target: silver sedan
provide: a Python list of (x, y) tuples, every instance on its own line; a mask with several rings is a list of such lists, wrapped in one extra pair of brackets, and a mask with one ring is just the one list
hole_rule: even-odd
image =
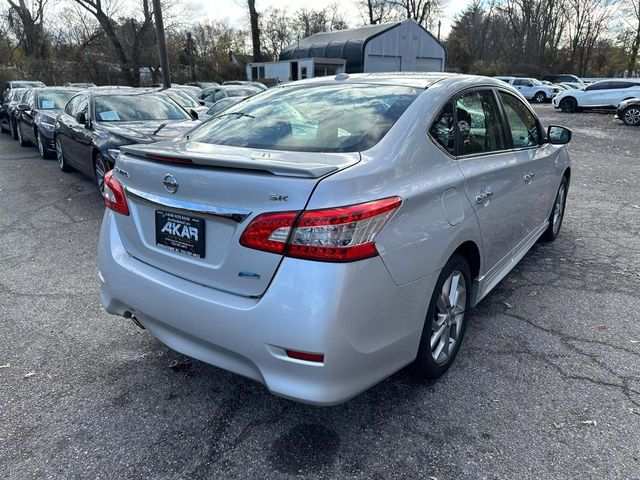
[(556, 125), (545, 130), (524, 98), (506, 83), (485, 77), (438, 74), (341, 75), (290, 83), (249, 98), (182, 137), (156, 144), (123, 147), (113, 171), (105, 177), (106, 207), (100, 236), (99, 263), (103, 304), (108, 312), (132, 319), (169, 347), (195, 358), (257, 380), (275, 394), (309, 403), (327, 405), (343, 402), (414, 361), (422, 377), (434, 380), (448, 370), (459, 351), (471, 308), (490, 292), (539, 239), (553, 241), (560, 232), (572, 170), (566, 147), (572, 132)]

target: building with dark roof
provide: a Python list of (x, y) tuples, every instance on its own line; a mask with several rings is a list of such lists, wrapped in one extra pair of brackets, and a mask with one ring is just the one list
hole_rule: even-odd
[(282, 51), (278, 62), (268, 62), (254, 63), (247, 65), (247, 75), (252, 81), (261, 76), (278, 78), (281, 82), (344, 72), (349, 73), (406, 71), (437, 72), (444, 71), (445, 63), (445, 48), (433, 35), (411, 18), (402, 21), (329, 32), (318, 33), (298, 41)]

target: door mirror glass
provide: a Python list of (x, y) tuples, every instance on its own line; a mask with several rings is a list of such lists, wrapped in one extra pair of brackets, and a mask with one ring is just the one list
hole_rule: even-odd
[(572, 135), (572, 131), (567, 128), (560, 126), (552, 125), (548, 127), (547, 136), (550, 143), (558, 145), (568, 144), (571, 140)]
[(77, 113), (76, 117), (75, 117), (77, 122), (80, 124), (86, 124), (86, 115), (84, 111)]
[(193, 109), (192, 108), (189, 112), (189, 113), (193, 120), (198, 120), (199, 116), (197, 112)]

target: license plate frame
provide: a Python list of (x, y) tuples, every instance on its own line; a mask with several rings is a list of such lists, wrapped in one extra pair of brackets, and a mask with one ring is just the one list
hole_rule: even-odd
[(167, 250), (195, 258), (205, 258), (205, 234), (206, 232), (204, 219), (183, 214), (164, 210), (155, 210), (155, 235), (156, 245)]

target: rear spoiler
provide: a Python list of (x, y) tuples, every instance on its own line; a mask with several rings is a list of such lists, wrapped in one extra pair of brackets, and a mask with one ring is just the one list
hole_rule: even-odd
[(272, 158), (276, 155), (250, 155), (243, 156), (227, 154), (190, 152), (177, 149), (150, 145), (129, 145), (120, 148), (121, 152), (153, 161), (177, 164), (240, 169), (265, 171), (278, 176), (284, 176), (308, 178), (319, 178), (339, 170), (340, 166), (327, 163), (311, 162), (294, 162), (283, 159)]

